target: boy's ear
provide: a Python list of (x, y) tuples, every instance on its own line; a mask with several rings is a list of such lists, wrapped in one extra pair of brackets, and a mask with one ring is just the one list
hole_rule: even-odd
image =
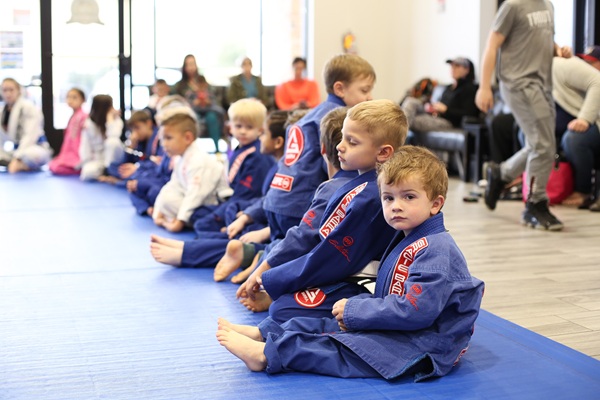
[(324, 156), (326, 155), (326, 149), (324, 144), (321, 144), (320, 147), (320, 154)]
[(382, 163), (386, 161), (392, 157), (394, 153), (394, 147), (388, 144), (384, 145), (380, 146), (379, 151), (377, 155), (377, 162)]
[(276, 138), (275, 137), (274, 143), (274, 147), (277, 149), (283, 148), (285, 144), (285, 138), (280, 136)]
[(341, 98), (343, 98), (345, 93), (345, 87), (344, 83), (340, 81), (336, 81), (333, 85), (333, 93), (337, 96)]
[(430, 213), (432, 216), (438, 214), (442, 208), (445, 202), (445, 198), (441, 195), (437, 195), (439, 196), (434, 200), (431, 208)]
[(184, 133), (186, 140), (190, 142), (190, 143), (194, 141), (196, 138), (193, 132), (189, 130), (188, 130), (184, 132)]

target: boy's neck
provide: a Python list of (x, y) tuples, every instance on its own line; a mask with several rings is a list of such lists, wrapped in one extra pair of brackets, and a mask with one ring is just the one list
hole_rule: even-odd
[(365, 173), (369, 172), (375, 169), (377, 167), (375, 166), (374, 166), (371, 168), (360, 170), (359, 169), (358, 174), (361, 175)]
[(275, 161), (278, 161), (283, 157), (284, 153), (284, 149), (274, 151), (271, 155), (277, 160)]
[(177, 155), (183, 156), (184, 156), (184, 155), (190, 148), (195, 142), (194, 140), (193, 142), (189, 143), (185, 148), (183, 152), (180, 154)]
[(333, 166), (329, 163), (327, 163), (327, 167), (328, 177), (329, 179), (333, 179), (333, 178), (341, 169)]

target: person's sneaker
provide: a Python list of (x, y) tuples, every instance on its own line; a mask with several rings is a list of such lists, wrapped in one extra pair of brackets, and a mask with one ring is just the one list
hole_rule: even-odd
[(484, 178), (487, 182), (485, 189), (484, 198), (486, 206), (491, 210), (495, 209), (498, 200), (507, 183), (502, 180), (501, 177), (500, 165), (494, 162), (487, 162), (485, 166), (485, 173)]
[(536, 203), (527, 202), (522, 217), (522, 221), (524, 225), (527, 225), (537, 229), (543, 229), (553, 231), (563, 230), (563, 225), (550, 211), (548, 207), (548, 200), (543, 200)]

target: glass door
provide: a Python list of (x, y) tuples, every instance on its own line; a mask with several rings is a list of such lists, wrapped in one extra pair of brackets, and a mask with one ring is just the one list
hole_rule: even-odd
[(66, 105), (66, 94), (73, 86), (82, 89), (87, 97), (86, 105), (89, 110), (93, 96), (100, 94), (107, 94), (112, 97), (116, 109), (120, 109), (119, 58), (119, 3), (113, 0), (53, 0), (51, 12), (52, 18), (52, 83), (54, 128), (64, 129), (73, 111)]

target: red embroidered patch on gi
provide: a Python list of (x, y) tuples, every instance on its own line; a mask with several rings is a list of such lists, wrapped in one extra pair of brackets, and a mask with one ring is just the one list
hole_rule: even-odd
[(349, 257), (349, 251), (348, 247), (352, 245), (354, 241), (351, 237), (347, 236), (343, 238), (342, 243), (344, 243), (340, 245), (336, 240), (330, 239), (327, 241), (335, 248), (345, 257), (348, 262), (352, 262), (351, 261)]
[(394, 269), (391, 283), (389, 293), (401, 296), (404, 294), (404, 284), (409, 274), (409, 268), (418, 252), (428, 246), (427, 238), (422, 238), (409, 245), (402, 251), (397, 260)]
[(421, 285), (419, 284), (413, 284), (410, 288), (408, 293), (406, 294), (406, 298), (417, 311), (418, 311), (418, 306), (417, 302), (418, 296), (420, 296), (423, 290)]
[(286, 166), (290, 166), (297, 162), (301, 155), (303, 151), (304, 147), (304, 136), (302, 131), (300, 127), (295, 125), (290, 128), (286, 142), (287, 144), (284, 159), (284, 163)]
[(308, 210), (302, 219), (303, 222), (311, 228), (313, 228), (313, 227), (312, 223), (316, 215), (316, 212), (313, 210)]
[(325, 223), (321, 227), (319, 232), (325, 239), (337, 225), (342, 222), (346, 215), (346, 210), (349, 205), (356, 195), (357, 195), (367, 186), (368, 182), (364, 182), (364, 183), (358, 186), (351, 190), (345, 195), (337, 206), (329, 216)]
[(317, 288), (312, 289), (308, 289), (300, 292), (296, 292), (294, 295), (296, 302), (300, 305), (307, 308), (314, 308), (319, 306), (325, 301), (326, 297), (325, 293)]
[(248, 189), (252, 189), (252, 184), (253, 180), (252, 176), (248, 176), (239, 182), (242, 186), (244, 186), (248, 188)]
[(294, 178), (293, 177), (277, 173), (276, 173), (270, 185), (270, 187), (288, 192), (290, 192), (292, 188)]

